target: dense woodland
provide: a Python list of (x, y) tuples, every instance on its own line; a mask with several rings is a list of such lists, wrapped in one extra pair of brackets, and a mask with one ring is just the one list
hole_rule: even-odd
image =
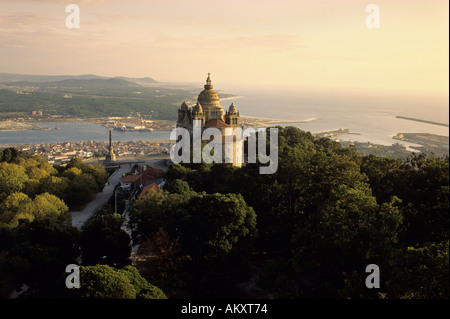
[[(414, 154), (405, 160), (362, 155), (326, 138), (319, 138), (293, 127), (279, 128), (279, 170), (273, 175), (259, 175), (259, 164), (248, 164), (240, 169), (227, 164), (173, 164), (167, 172), (165, 189), (133, 202), (127, 227), (131, 230), (131, 238), (123, 229), (123, 217), (105, 210), (97, 212), (79, 231), (71, 225), (68, 205), (77, 205), (102, 188), (107, 177), (103, 167), (86, 165), (74, 159), (65, 167), (51, 167), (44, 159), (7, 149), (1, 153), (0, 174), (0, 283), (3, 297), (24, 283), (31, 287), (23, 297), (112, 298), (212, 298), (228, 297), (279, 298), (449, 298), (448, 244), (449, 240), (449, 159)], [(82, 252), (81, 288), (70, 290), (64, 286), (65, 266), (75, 262)], [(365, 285), (367, 264), (378, 264), (381, 276), (381, 289), (368, 289)], [(138, 252), (141, 257), (136, 267), (130, 266), (130, 240), (141, 245)], [(254, 282), (250, 292), (247, 288), (251, 278)]]
[[(449, 288), (448, 242), (449, 228), (449, 159), (422, 155), (412, 155), (406, 160), (359, 155), (353, 148), (346, 148), (326, 138), (319, 138), (293, 127), (279, 128), (279, 169), (274, 175), (259, 175), (259, 164), (249, 164), (239, 169), (226, 164), (218, 165), (198, 164), (172, 165), (166, 175), (168, 180), (165, 191), (134, 203), (130, 224), (133, 229), (133, 239), (142, 242), (143, 249), (160, 252), (158, 259), (148, 259), (146, 271), (147, 278), (163, 289), (169, 297), (208, 297), (239, 296), (236, 286), (256, 273), (258, 289), (252, 297), (300, 298), (448, 298)], [(367, 289), (365, 285), (365, 269), (368, 264), (379, 265), (382, 280), (380, 289)]]

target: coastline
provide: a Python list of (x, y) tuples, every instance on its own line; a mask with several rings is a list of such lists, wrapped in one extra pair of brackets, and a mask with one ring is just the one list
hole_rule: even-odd
[(28, 122), (21, 122), (11, 121), (7, 120), (9, 121), (0, 121), (0, 132), (13, 132), (17, 131), (38, 130), (51, 130), (51, 128), (42, 127), (42, 126), (36, 124), (32, 124)]
[(304, 120), (292, 120), (276, 119), (264, 118), (248, 116), (240, 116), (240, 120), (242, 125), (247, 126), (268, 127), (273, 125), (286, 123), (286, 124), (290, 123), (294, 124), (295, 123), (308, 123), (320, 120), (320, 118), (312, 118)]
[(221, 96), (220, 101), (226, 100), (230, 100), (235, 99), (245, 98), (245, 96), (231, 96), (229, 97), (224, 97), (222, 98)]

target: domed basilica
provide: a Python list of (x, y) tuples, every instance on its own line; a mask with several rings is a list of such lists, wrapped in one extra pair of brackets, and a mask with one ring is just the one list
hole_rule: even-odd
[(233, 102), (224, 113), (224, 108), (221, 106), (219, 97), (216, 91), (213, 90), (213, 86), (211, 80), (209, 72), (204, 89), (198, 96), (197, 102), (193, 107), (189, 107), (185, 100), (178, 111), (178, 116), (177, 127), (182, 127), (192, 132), (193, 128), (193, 120), (201, 120), (201, 129), (202, 133), (206, 128), (217, 128), (221, 133), (222, 148), (225, 157), (234, 154), (232, 162), (234, 166), (242, 166), (236, 158), (242, 155), (242, 142), (239, 136), (235, 136), (232, 143), (226, 142), (226, 136), (231, 135), (234, 129), (240, 127), (239, 120), (239, 114)]

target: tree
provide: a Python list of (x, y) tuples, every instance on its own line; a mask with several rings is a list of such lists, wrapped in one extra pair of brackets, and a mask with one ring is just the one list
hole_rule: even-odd
[(45, 217), (59, 219), (63, 221), (70, 222), (72, 217), (68, 214), (64, 214), (68, 212), (68, 208), (62, 200), (55, 196), (48, 193), (42, 193), (44, 194), (37, 195), (33, 201), (28, 203), (26, 209), (30, 212), (37, 218), (41, 218)]
[(71, 223), (71, 217), (68, 213), (68, 208), (62, 200), (53, 195), (46, 193), (38, 195), (33, 199), (29, 198), (26, 194), (20, 192), (16, 192), (9, 195), (2, 203), (2, 212), (0, 212), (0, 226), (15, 227), (18, 225), (20, 220), (25, 220), (32, 221), (35, 219), (49, 218), (58, 220), (64, 223)]
[(0, 219), (0, 227), (14, 227), (18, 226), (20, 220), (26, 219), (30, 221), (34, 219), (34, 214), (25, 208), (33, 201), (25, 194), (20, 192), (14, 192), (7, 197), (1, 204)]
[[(71, 205), (81, 205), (86, 203), (90, 201), (93, 197), (96, 192), (97, 187), (98, 187), (96, 182), (93, 176), (88, 174), (82, 173), (83, 174), (75, 175), (69, 186), (67, 198), (67, 202)], [(71, 169), (76, 169), (75, 167)]]
[(25, 183), (23, 189), (22, 187), (22, 191), (32, 198), (33, 198), (38, 194), (40, 193), (40, 184), (39, 180), (33, 179), (28, 179)]
[(106, 265), (97, 265), (93, 266), (80, 266), (80, 286), (79, 293), (82, 298), (120, 299), (166, 299), (165, 294), (158, 288), (148, 283), (138, 272), (133, 266), (127, 266), (121, 269), (116, 269)]
[[(129, 263), (128, 259), (131, 253), (130, 240), (129, 236), (121, 227), (123, 223), (122, 217), (118, 214), (109, 214), (105, 215), (95, 215), (88, 220), (83, 226), (80, 237), (80, 242), (83, 254), (83, 260), (84, 264), (96, 264), (102, 262), (112, 265), (124, 265)], [(102, 260), (104, 256), (106, 256), (106, 260)]]
[(80, 253), (76, 244), (78, 240), (78, 230), (69, 223), (65, 223), (53, 218), (43, 217), (45, 218), (37, 218), (30, 222), (25, 221), (16, 227), (9, 229), (7, 233), (0, 228), (0, 237), (8, 236), (7, 242), (2, 242), (0, 249), (0, 255), (5, 255), (4, 259), (0, 263), (0, 287), (2, 282), (11, 282), (17, 290), (25, 283), (31, 288), (25, 294), (30, 297), (54, 297), (53, 292), (54, 285), (58, 282), (59, 273), (69, 264), (76, 263), (75, 260)]
[(242, 196), (234, 194), (208, 194), (202, 193), (194, 196), (187, 202), (177, 209), (176, 214), (180, 217), (181, 221), (179, 226), (180, 232), (180, 243), (185, 253), (190, 255), (193, 259), (198, 258), (202, 260), (212, 260), (223, 257), (231, 252), (237, 243), (247, 238), (254, 238), (256, 235), (256, 215), (253, 209), (247, 206)]
[(173, 238), (178, 238), (184, 254), (190, 255), (192, 259), (207, 260), (212, 260), (223, 257), (231, 252), (237, 243), (256, 236), (256, 215), (253, 209), (247, 206), (242, 196), (234, 194), (212, 194), (189, 192), (181, 194), (172, 194), (164, 192), (160, 195), (142, 199), (137, 202), (130, 217), (130, 225), (134, 232), (134, 238), (138, 238), (145, 234), (157, 232), (161, 227)]
[[(149, 234), (156, 233), (161, 227), (169, 233), (175, 232), (179, 221), (179, 217), (174, 214), (178, 206), (186, 202), (197, 193), (193, 192), (185, 192), (180, 194), (176, 193), (172, 194), (164, 191), (165, 192), (159, 192), (152, 196), (144, 197), (134, 202), (132, 210), (130, 212), (128, 226), (132, 231), (132, 239), (135, 244), (143, 242)], [(178, 235), (174, 235), (175, 239)]]
[(19, 158), (16, 162), (18, 165), (23, 166), (26, 170), (26, 172), (30, 179), (40, 180), (50, 175), (55, 175), (57, 172), (45, 159), (38, 155), (34, 155), (33, 157), (25, 158)]
[(166, 295), (164, 294), (162, 290), (155, 286), (149, 283), (145, 278), (141, 276), (136, 268), (129, 265), (117, 270), (118, 272), (124, 274), (130, 282), (134, 287), (136, 291), (136, 299), (167, 299)]
[(70, 181), (68, 177), (49, 176), (41, 181), (39, 185), (39, 192), (46, 192), (54, 195), (68, 202), (69, 195)]
[(26, 175), (24, 167), (20, 166), (16, 164), (12, 164), (5, 162), (0, 162), (0, 201), (7, 197), (10, 194), (14, 192), (19, 192), (24, 187), (24, 183), (28, 180), (28, 176)]
[(135, 288), (124, 273), (120, 273), (113, 268), (107, 265), (96, 265), (92, 266), (80, 266), (80, 286), (79, 293), (81, 298), (110, 299), (135, 299), (137, 292)]
[(167, 182), (163, 189), (171, 193), (176, 193), (181, 194), (187, 192), (191, 190), (189, 184), (185, 181), (177, 179)]
[(449, 240), (436, 243), (429, 242), (419, 246), (400, 249), (393, 256), (392, 261), (393, 269), (392, 274), (387, 283), (389, 290), (390, 298), (411, 299), (449, 299)]
[(402, 236), (408, 246), (429, 241), (440, 241), (448, 239), (449, 207), (449, 157), (439, 158), (432, 156), (414, 154), (402, 162), (392, 159), (382, 159), (372, 156), (364, 157), (360, 168), (369, 178), (369, 182), (374, 194), (380, 202), (386, 202), (393, 196), (400, 198), (402, 202), (400, 208), (404, 216), (404, 223)]
[(74, 180), (76, 176), (78, 176), (82, 174), (82, 170), (76, 167), (70, 167), (63, 171), (62, 176), (67, 178), (72, 181)]
[(183, 268), (188, 260), (181, 255), (181, 248), (177, 240), (171, 238), (161, 227), (161, 229), (147, 237), (145, 241), (139, 246), (136, 256), (136, 265), (140, 270), (141, 274), (151, 282), (155, 284), (159, 287), (171, 298), (186, 298), (186, 284), (183, 272)]
[(185, 179), (187, 175), (191, 170), (188, 168), (182, 165), (177, 163), (173, 163), (169, 168), (165, 175), (167, 179), (171, 180), (184, 179)]
[(67, 169), (74, 168), (74, 167), (80, 169), (82, 172), (86, 167), (86, 165), (81, 159), (74, 157), (72, 158), (71, 158), (69, 162), (68, 162), (66, 167)]
[(90, 164), (84, 167), (82, 172), (90, 175), (93, 176), (97, 186), (96, 188), (96, 192), (102, 191), (108, 178), (108, 175), (103, 165), (99, 163), (94, 163), (96, 164)]
[(294, 247), (293, 265), (297, 273), (320, 273), (318, 280), (321, 286), (321, 294), (331, 297), (337, 297), (340, 289), (345, 282), (345, 274), (351, 274), (355, 271), (364, 269), (366, 265), (374, 263), (386, 269), (398, 240), (398, 231), (402, 221), (402, 217), (398, 207), (399, 201), (394, 198), (391, 203), (377, 204), (368, 187), (350, 188), (343, 185), (334, 190), (329, 198), (319, 209), (316, 214), (305, 216), (303, 221), (298, 225), (293, 238)]
[(16, 159), (19, 154), (19, 152), (17, 149), (13, 148), (7, 148), (3, 150), (2, 155), (2, 161), (9, 163), (14, 160)]

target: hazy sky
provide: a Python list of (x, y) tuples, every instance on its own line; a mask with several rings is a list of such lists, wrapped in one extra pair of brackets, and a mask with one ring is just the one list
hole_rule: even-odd
[[(0, 0), (0, 72), (31, 74), (94, 74), (108, 76), (152, 77), (160, 81), (183, 81), (203, 83), (207, 72), (212, 72), (213, 80), (225, 83), (262, 84), (280, 84), (315, 87), (383, 88), (448, 92), (449, 63), (448, 40), (449, 15), (448, 0), (269, 0), (138, 0), (122, 1), (92, 0)], [(366, 28), (366, 6), (373, 3), (380, 7), (380, 29)], [(80, 9), (80, 29), (66, 27), (66, 6), (71, 3), (78, 4)]]

